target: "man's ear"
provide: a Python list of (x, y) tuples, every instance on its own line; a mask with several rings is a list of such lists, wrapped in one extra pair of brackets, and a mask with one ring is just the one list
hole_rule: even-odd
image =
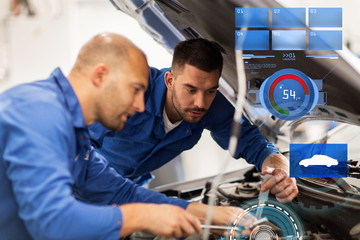
[(172, 87), (174, 83), (174, 74), (171, 72), (166, 72), (164, 78), (165, 83), (168, 89), (170, 90)]
[(96, 65), (92, 72), (91, 79), (92, 82), (94, 86), (99, 87), (105, 82), (105, 80), (109, 73), (108, 67), (104, 64), (100, 64)]

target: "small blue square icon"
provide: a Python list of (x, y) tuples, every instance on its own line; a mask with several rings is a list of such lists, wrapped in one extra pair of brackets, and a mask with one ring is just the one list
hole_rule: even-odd
[(343, 177), (347, 177), (347, 144), (290, 144), (290, 177), (315, 178), (328, 178), (332, 177), (336, 178)]

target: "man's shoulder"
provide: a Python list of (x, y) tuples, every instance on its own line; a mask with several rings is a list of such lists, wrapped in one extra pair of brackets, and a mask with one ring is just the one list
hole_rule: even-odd
[(223, 124), (218, 124), (220, 123), (224, 123), (232, 120), (232, 118), (234, 111), (234, 107), (220, 91), (217, 91), (217, 92), (216, 96), (203, 120), (206, 126), (206, 128), (218, 128)]
[(166, 87), (164, 79), (164, 76), (166, 72), (170, 71), (170, 68), (157, 69), (157, 68), (150, 67), (149, 87), (148, 88), (145, 94), (146, 109), (148, 110), (151, 109), (155, 109), (159, 106), (155, 107), (159, 102), (159, 100), (163, 98), (166, 92)]
[(149, 80), (150, 78), (150, 84), (156, 84), (157, 81), (155, 81), (160, 79), (162, 82), (164, 74), (172, 69), (170, 68), (166, 68), (158, 69), (154, 67), (150, 67), (150, 75)]
[(56, 86), (48, 80), (42, 80), (29, 83), (21, 84), (12, 88), (7, 90), (0, 94), (0, 113), (10, 109), (16, 110), (18, 111), (25, 108), (29, 108), (34, 110), (41, 109), (45, 107), (49, 113), (57, 111), (63, 111), (63, 100)]
[(49, 80), (40, 80), (34, 82), (21, 84), (7, 90), (0, 94), (1, 98), (2, 99), (6, 98), (15, 100), (14, 101), (14, 102), (19, 101), (26, 100), (26, 102), (37, 101), (50, 100), (58, 97), (57, 90), (56, 86)]
[(215, 98), (210, 108), (211, 109), (232, 109), (233, 106), (222, 93), (218, 90)]

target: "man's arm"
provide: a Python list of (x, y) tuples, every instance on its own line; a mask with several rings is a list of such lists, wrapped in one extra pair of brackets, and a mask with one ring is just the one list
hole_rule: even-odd
[(75, 180), (75, 194), (76, 198), (86, 202), (105, 205), (112, 204), (125, 204), (134, 202), (153, 203), (159, 204), (164, 203), (178, 206), (184, 209), (188, 206), (189, 202), (181, 199), (169, 197), (146, 188), (142, 187), (123, 177), (110, 167), (106, 159), (92, 148), (89, 155), (89, 159), (86, 166)]
[[(288, 202), (295, 198), (298, 192), (295, 180), (289, 177), (289, 161), (282, 155), (279, 152), (272, 143), (268, 142), (260, 132), (256, 126), (252, 125), (244, 116), (241, 121), (242, 126), (235, 158), (243, 157), (248, 163), (255, 164), (256, 168), (264, 174), (272, 174), (273, 176), (267, 184), (265, 184), (264, 189), (266, 190), (270, 188), (272, 193), (276, 195), (277, 199), (281, 202)], [(218, 93), (219, 94), (213, 104), (214, 104), (212, 112), (221, 112), (221, 114), (213, 114), (209, 129), (214, 139), (219, 145), (225, 149), (227, 149), (230, 136), (231, 127), (233, 119), (234, 109), (232, 105), (227, 101), (223, 95)]]
[[(235, 155), (235, 158), (244, 158), (249, 164), (254, 164), (259, 171), (261, 171), (264, 159), (271, 154), (279, 152), (272, 143), (268, 142), (260, 132), (257, 126), (253, 125), (243, 116), (241, 120), (241, 130)], [(212, 138), (224, 149), (227, 151), (231, 132), (231, 127), (233, 122), (234, 108), (228, 100), (219, 92), (218, 92), (216, 97), (212, 104), (210, 109), (206, 116), (206, 128), (210, 130)]]
[[(117, 239), (119, 235), (124, 236), (136, 230), (145, 230), (161, 236), (172, 237), (181, 237), (189, 235), (195, 231), (202, 232), (196, 218), (179, 207), (161, 204), (142, 204), (108, 205), (93, 205), (76, 200), (72, 195), (71, 187), (75, 182), (69, 170), (73, 167), (73, 159), (69, 159), (70, 153), (69, 145), (72, 141), (69, 133), (73, 131), (71, 124), (68, 124), (62, 108), (50, 103), (37, 103), (33, 105), (22, 106), (19, 111), (13, 106), (0, 121), (0, 125), (3, 130), (0, 136), (4, 143), (2, 157), (6, 165), (6, 174), (12, 185), (13, 192), (17, 203), (19, 216), (26, 226), (33, 239)], [(132, 191), (126, 194), (133, 195)], [(170, 223), (165, 228), (166, 223)]]
[[(165, 203), (178, 206), (186, 210), (186, 212), (197, 217), (203, 224), (209, 207), (207, 205), (199, 203), (190, 203), (184, 200), (170, 197), (164, 195), (142, 187), (130, 181), (125, 179), (114, 170), (108, 166), (105, 157), (93, 151), (92, 152), (87, 170), (84, 174), (87, 183), (82, 196), (85, 200), (99, 204), (106, 204), (113, 203), (122, 204), (121, 209), (125, 206), (129, 208), (133, 206), (132, 202), (159, 203)], [(192, 223), (189, 218), (185, 216), (186, 221), (181, 220), (184, 216), (179, 217), (174, 214), (178, 212), (173, 209), (157, 209), (154, 207), (159, 205), (149, 204), (152, 208), (141, 207), (130, 210), (123, 214), (131, 214), (132, 222), (138, 222), (137, 216), (142, 214), (146, 216), (142, 221), (145, 221), (154, 227), (160, 227), (151, 231), (158, 234), (159, 229), (165, 232), (167, 227), (175, 226), (184, 223), (188, 226), (188, 222)], [(211, 221), (212, 224), (221, 225), (225, 226), (234, 221), (243, 211), (241, 208), (231, 207), (221, 207), (215, 206)], [(140, 230), (132, 223), (128, 230), (125, 229), (126, 225), (123, 226), (122, 232), (135, 231)], [(169, 213), (169, 216), (160, 218), (160, 213), (165, 214)], [(160, 222), (166, 220), (162, 228)], [(124, 219), (124, 224), (127, 222)], [(175, 223), (171, 221), (176, 220)]]
[(118, 207), (112, 206), (97, 206), (88, 204), (75, 200), (72, 195), (71, 188), (73, 181), (70, 171), (74, 159), (69, 159), (71, 149), (69, 148), (71, 140), (69, 136), (73, 129), (65, 115), (62, 107), (53, 103), (41, 102), (32, 103), (30, 101), (13, 106), (2, 113), (0, 124), (2, 131), (2, 155), (6, 168), (6, 175), (10, 182), (16, 202), (18, 215), (24, 223), (31, 236), (35, 239), (96, 239), (117, 238), (122, 224), (122, 214)]

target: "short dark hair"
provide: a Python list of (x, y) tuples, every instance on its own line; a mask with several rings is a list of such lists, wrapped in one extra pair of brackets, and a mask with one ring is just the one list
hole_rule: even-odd
[(173, 58), (172, 63), (172, 68), (175, 72), (180, 71), (181, 72), (186, 64), (191, 65), (203, 71), (208, 72), (218, 69), (221, 76), (223, 64), (223, 58), (221, 52), (221, 47), (215, 42), (204, 39), (199, 38), (197, 39), (192, 39), (180, 42), (176, 46), (174, 50)]

